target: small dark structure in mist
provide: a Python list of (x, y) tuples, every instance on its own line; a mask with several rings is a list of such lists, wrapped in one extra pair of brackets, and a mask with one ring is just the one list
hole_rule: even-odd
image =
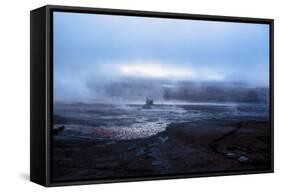
[(154, 103), (153, 99), (151, 99), (147, 97), (146, 100), (146, 101), (142, 108), (146, 109), (150, 109), (153, 105)]

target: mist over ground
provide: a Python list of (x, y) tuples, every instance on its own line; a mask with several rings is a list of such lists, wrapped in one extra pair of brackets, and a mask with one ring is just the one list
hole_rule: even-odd
[(102, 15), (75, 13), (67, 13), (55, 12), (54, 17), (54, 98), (55, 102), (80, 102), (85, 103), (106, 102), (119, 102), (126, 103), (139, 102), (143, 103), (147, 97), (154, 99), (156, 103), (175, 102), (238, 102), (267, 103), (269, 98), (269, 26), (265, 24), (256, 24), (169, 19)]
[(153, 98), (156, 102), (160, 103), (171, 102), (229, 102), (231, 103), (236, 102), (240, 102), (244, 103), (248, 102), (253, 103), (268, 103), (269, 94), (269, 89), (266, 87), (252, 87), (238, 83), (212, 82), (205, 82), (201, 83), (195, 82), (179, 82), (171, 84), (165, 84), (165, 82), (153, 81), (129, 80), (131, 81), (117, 82), (106, 85), (102, 91), (104, 95), (102, 97), (105, 101), (122, 102), (131, 102), (133, 101), (143, 103), (146, 97)]

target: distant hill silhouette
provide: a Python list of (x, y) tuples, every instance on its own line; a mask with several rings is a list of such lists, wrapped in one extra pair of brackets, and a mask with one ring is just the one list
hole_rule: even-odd
[(147, 97), (164, 100), (176, 100), (193, 102), (239, 102), (262, 103), (267, 103), (269, 100), (269, 88), (265, 87), (259, 87), (247, 86), (246, 84), (234, 82), (190, 82), (180, 82), (167, 84), (167, 82), (161, 81), (152, 80), (148, 81), (140, 81), (122, 81), (109, 84), (105, 87), (103, 91), (106, 97), (111, 98), (120, 98), (126, 100), (143, 100)]

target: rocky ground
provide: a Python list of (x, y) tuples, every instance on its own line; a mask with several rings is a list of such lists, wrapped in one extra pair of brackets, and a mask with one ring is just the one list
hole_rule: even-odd
[(165, 131), (153, 136), (147, 138), (131, 140), (124, 140), (92, 139), (72, 137), (56, 134), (53, 140), (53, 155), (52, 172), (54, 181), (62, 181), (81, 180), (105, 178), (114, 178), (142, 176), (152, 176), (166, 174), (218, 172), (225, 171), (266, 170), (270, 169), (270, 130), (268, 122), (261, 121), (205, 120), (189, 123), (178, 123), (170, 124)]

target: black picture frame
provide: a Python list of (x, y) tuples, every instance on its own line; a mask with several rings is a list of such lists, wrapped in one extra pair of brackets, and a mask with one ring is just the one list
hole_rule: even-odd
[[(44, 186), (51, 186), (74, 185), (101, 183), (121, 182), (169, 179), (220, 176), (244, 174), (267, 173), (274, 173), (274, 66), (274, 20), (270, 19), (222, 16), (210, 15), (203, 15), (179, 13), (157, 12), (130, 10), (96, 8), (47, 5), (46, 6), (30, 11), (30, 60), (31, 68), (30, 82), (31, 88), (30, 95), (30, 180)], [(52, 165), (51, 158), (52, 142), (51, 138), (52, 136), (51, 127), (52, 123), (53, 85), (53, 28), (52, 24), (53, 18), (53, 11), (89, 13), (112, 15), (137, 16), (144, 17), (170, 18), (196, 20), (220, 21), (269, 24), (270, 28), (270, 72), (270, 117), (271, 149), (270, 153), (271, 164), (270, 169), (266, 170), (246, 171), (228, 171), (212, 173), (209, 172), (196, 174), (181, 174), (160, 176), (162, 175), (129, 178), (107, 179), (102, 179), (82, 181), (58, 182), (52, 182), (51, 169)]]

